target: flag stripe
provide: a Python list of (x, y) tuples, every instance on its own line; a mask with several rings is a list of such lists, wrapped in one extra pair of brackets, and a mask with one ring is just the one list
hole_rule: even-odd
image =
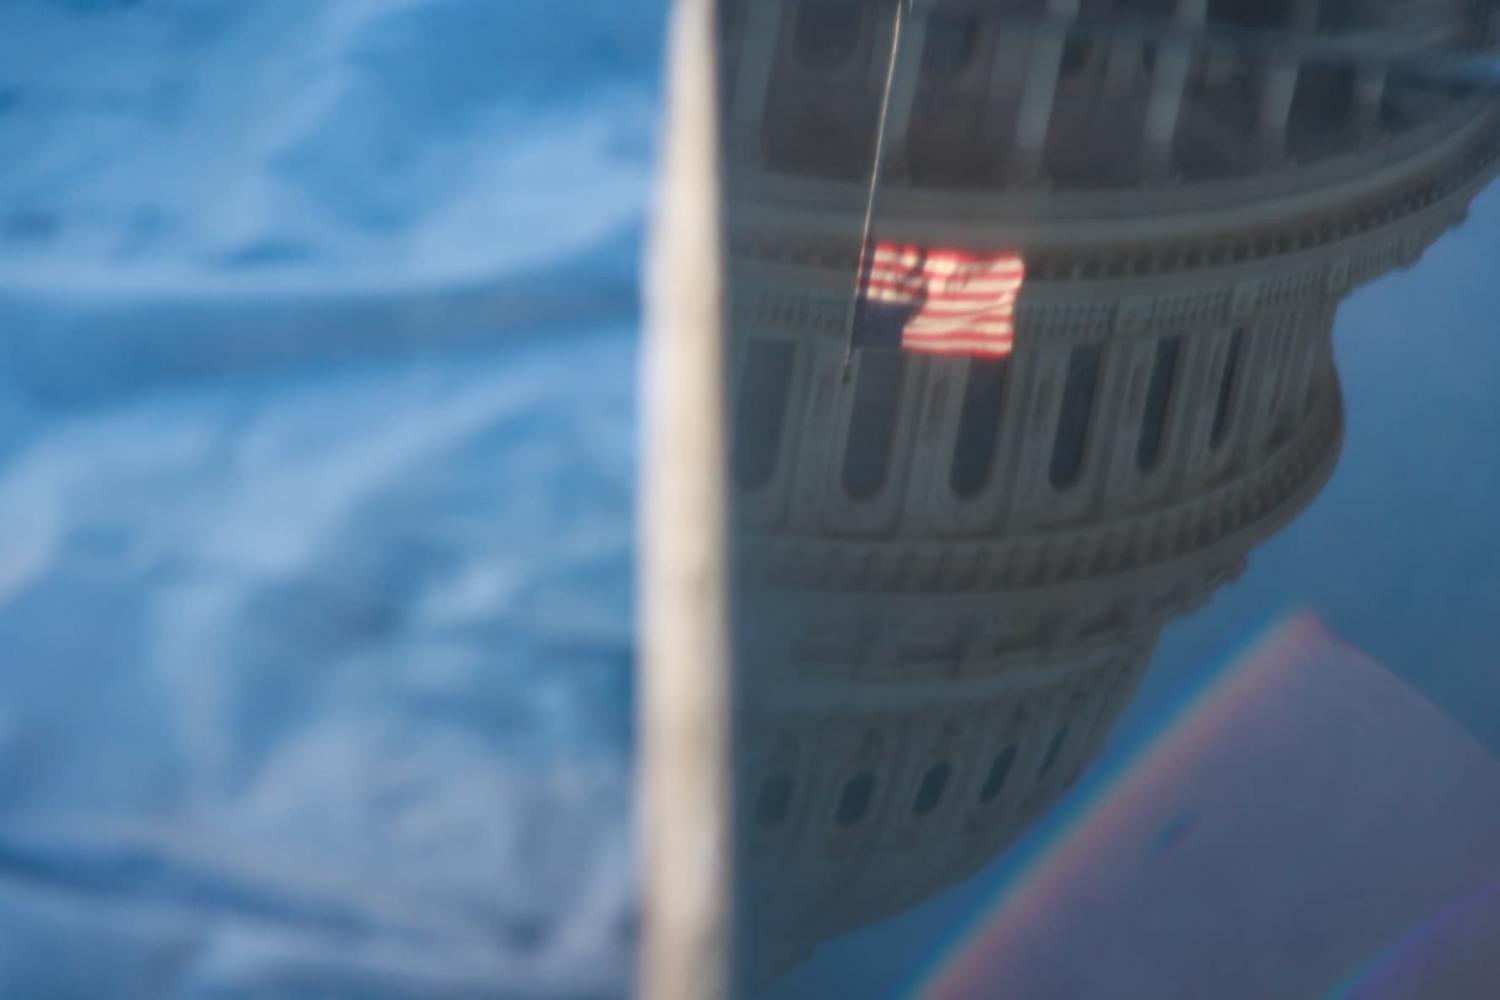
[(867, 313), (866, 340), (919, 353), (979, 357), (1003, 357), (1013, 348), (1015, 306), (1024, 281), (1025, 267), (1019, 255), (1012, 252), (980, 252), (877, 241), (871, 254), (860, 292), (865, 302), (879, 313)]
[(958, 344), (912, 345), (905, 348), (911, 353), (931, 355), (956, 356), (975, 358), (999, 358), (1008, 356), (1012, 350), (1012, 344), (1008, 343), (994, 344), (987, 343), (980, 345)]
[(1023, 268), (1008, 265), (992, 267), (948, 268), (923, 264), (919, 262), (906, 262), (875, 258), (867, 263), (872, 273), (886, 273), (904, 275), (921, 275), (935, 281), (963, 282), (978, 279), (986, 279), (1020, 281), (1025, 277)]
[(920, 266), (934, 273), (949, 273), (965, 271), (989, 273), (1022, 272), (1025, 266), (1015, 254), (993, 255), (961, 254), (936, 250), (923, 250), (919, 248), (888, 249), (878, 245), (871, 257), (876, 263), (889, 263), (904, 267)]
[(930, 331), (904, 331), (903, 341), (915, 342), (920, 341), (975, 339), (980, 340), (988, 338), (1001, 339), (1013, 335), (1013, 329), (1003, 326), (986, 329), (976, 329), (969, 327)]
[(897, 296), (922, 297), (931, 300), (955, 300), (992, 301), (995, 296), (1015, 293), (1021, 288), (1021, 282), (998, 282), (976, 283), (960, 288), (947, 288), (935, 287), (909, 279), (893, 280), (885, 278), (873, 277), (866, 283), (867, 291), (887, 293)]

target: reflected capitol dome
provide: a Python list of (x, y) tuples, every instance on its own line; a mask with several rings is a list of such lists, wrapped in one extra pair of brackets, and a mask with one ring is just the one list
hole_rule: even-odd
[[(1500, 35), (1496, 1), (1322, 0), (1057, 0), (916, 4), (891, 62), (894, 2), (727, 0), (721, 15), (729, 198), (732, 448), (739, 595), (739, 832), (746, 974), (758, 982), (790, 967), (831, 936), (907, 909), (992, 861), (1088, 765), (1142, 677), (1164, 624), (1201, 606), (1320, 491), (1338, 461), (1344, 419), (1330, 336), (1340, 301), (1360, 285), (1418, 260), (1493, 176), (1500, 153), (1500, 105), (1487, 91), (1414, 73), (1413, 55), (1493, 53)], [(1018, 253), (1025, 265), (1011, 355), (996, 360), (855, 349), (846, 368), (846, 333), (887, 70), (891, 71), (874, 233), (906, 244)]]

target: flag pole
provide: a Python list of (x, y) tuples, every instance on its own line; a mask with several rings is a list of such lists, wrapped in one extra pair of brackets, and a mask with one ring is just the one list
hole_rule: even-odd
[(885, 151), (887, 126), (905, 16), (914, 0), (896, 0), (896, 10), (892, 33), (890, 54), (880, 107), (872, 166), (867, 189), (867, 197), (852, 296), (845, 317), (845, 348), (842, 373), (843, 381), (848, 381), (851, 371), (854, 331), (860, 296), (863, 292), (874, 213), (878, 195), (882, 163)]

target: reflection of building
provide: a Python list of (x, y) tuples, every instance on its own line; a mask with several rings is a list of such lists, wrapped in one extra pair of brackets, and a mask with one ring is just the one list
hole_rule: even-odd
[[(1489, 0), (946, 0), (918, 4), (903, 38), (890, 119), (896, 168), (916, 181), (950, 188), (991, 189), (998, 178), (1048, 182), (1071, 189), (1117, 189), (1176, 177), (1192, 183), (1244, 177), (1288, 159), (1304, 164), (1340, 159), (1383, 132), (1407, 132), (1453, 104), (1443, 87), (1422, 87), (1396, 77), (1389, 57), (1333, 61), (1289, 48), (1283, 39), (1257, 46), (1255, 33), (1273, 30), (1349, 43), (1373, 53), (1411, 49), (1459, 54), (1491, 47), (1496, 37), (1495, 5)], [(893, 3), (876, 0), (806, 0), (798, 3), (728, 0), (724, 20), (731, 135), (741, 156), (762, 157), (773, 169), (833, 177), (860, 175), (864, 171), (890, 48)], [(1109, 21), (1157, 27), (1154, 33), (1109, 30)]]
[[(978, 867), (1080, 772), (1131, 693), (1166, 621), (1200, 605), (1319, 490), (1335, 464), (1343, 424), (1330, 338), (1337, 303), (1355, 286), (1412, 261), (1463, 214), (1500, 155), (1500, 115), (1489, 96), (1409, 80), (1400, 63), (1301, 64), (1280, 50), (1216, 44), (1212, 32), (1157, 46), (1108, 30), (1014, 29), (974, 5), (948, 4), (910, 20), (891, 95), (892, 168), (882, 190), (877, 231), (905, 242), (1020, 251), (1028, 264), (1013, 356), (1001, 363), (859, 351), (845, 380), (843, 332), (893, 8), (883, 3), (745, 0), (727, 12), (733, 328), (734, 459), (745, 604), (743, 820), (752, 962), (781, 968), (835, 932), (900, 911)], [(1472, 49), (1494, 41), (1494, 4), (1174, 2), (1156, 5), (1188, 26), (1215, 25), (1253, 7), (1283, 26), (1378, 39), (1397, 32), (1434, 50)], [(1075, 0), (1006, 5), (1067, 15)]]

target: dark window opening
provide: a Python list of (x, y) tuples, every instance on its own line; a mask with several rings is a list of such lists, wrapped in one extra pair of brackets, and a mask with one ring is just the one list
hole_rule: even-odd
[(897, 351), (868, 350), (862, 353), (859, 364), (842, 471), (842, 483), (850, 497), (862, 500), (875, 496), (884, 486), (889, 470), (901, 400), (905, 356)]
[(1049, 747), (1038, 774), (1038, 778), (1045, 777), (1056, 762), (1065, 743), (1070, 728), (1063, 726), (1054, 737)]
[(1005, 748), (997, 755), (993, 761), (979, 795), (980, 802), (987, 802), (997, 796), (1003, 788), (1015, 759), (1017, 751), (1013, 744)]
[(1084, 68), (1093, 52), (1094, 48), (1092, 41), (1086, 37), (1074, 36), (1066, 40), (1060, 61), (1059, 74), (1059, 79), (1070, 79)]
[(1175, 382), (1181, 343), (1180, 335), (1161, 339), (1158, 343), (1144, 409), (1136, 459), (1138, 468), (1145, 473), (1155, 467), (1159, 456)]
[(1054, 487), (1061, 490), (1071, 487), (1077, 480), (1082, 467), (1088, 431), (1093, 409), (1102, 357), (1102, 347), (1096, 344), (1076, 346), (1072, 351), (1066, 376), (1051, 463), (1050, 478)]
[(795, 354), (793, 345), (785, 341), (755, 341), (750, 344), (742, 372), (734, 422), (733, 467), (736, 484), (750, 491), (765, 486), (774, 475), (786, 417), (786, 408)]
[(1283, 27), (1288, 22), (1292, 0), (1211, 0), (1207, 9), (1207, 21), (1212, 24), (1225, 24), (1248, 28), (1270, 29)]
[(790, 776), (784, 773), (778, 773), (769, 778), (762, 784), (756, 801), (754, 813), (757, 824), (765, 829), (780, 825), (788, 815), (793, 789), (793, 782)]
[(951, 774), (951, 766), (945, 761), (933, 765), (926, 773), (913, 802), (912, 811), (915, 816), (922, 817), (930, 814), (938, 806)]
[(969, 498), (978, 493), (988, 481), (993, 466), (1003, 403), (1008, 359), (986, 360), (973, 359), (970, 363), (950, 473), (950, 486), (959, 497)]
[(958, 75), (968, 67), (975, 53), (979, 25), (977, 16), (972, 14), (934, 13), (929, 15), (922, 63), (922, 75), (937, 79), (948, 79)]
[(1321, 368), (1315, 369), (1307, 384), (1303, 401), (1303, 417), (1310, 416), (1317, 407), (1325, 376)]
[(1211, 448), (1217, 449), (1223, 444), (1230, 428), (1231, 406), (1243, 352), (1244, 334), (1243, 328), (1236, 328), (1231, 336), (1220, 384), (1210, 439)]
[(1271, 377), (1273, 381), (1269, 403), (1266, 410), (1267, 426), (1265, 433), (1265, 443), (1272, 451), (1284, 443), (1283, 428), (1286, 423), (1287, 398), (1290, 387), (1291, 372), (1278, 369)]
[(824, 71), (841, 69), (851, 59), (857, 47), (864, 6), (857, 0), (805, 0), (800, 6), (795, 27), (794, 43), (798, 59), (805, 66)]
[(851, 826), (859, 822), (866, 814), (875, 789), (876, 781), (875, 776), (869, 772), (862, 772), (846, 781), (841, 794), (836, 814), (836, 822), (841, 826)]
[(1288, 442), (1292, 435), (1292, 429), (1291, 422), (1283, 415), (1274, 425), (1268, 440), (1269, 446), (1272, 451), (1278, 450)]
[(1331, 155), (1346, 146), (1349, 139), (1342, 126), (1353, 123), (1355, 118), (1355, 70), (1349, 66), (1326, 66), (1314, 64), (1302, 67), (1287, 123), (1287, 145), (1292, 155), (1309, 158)]

